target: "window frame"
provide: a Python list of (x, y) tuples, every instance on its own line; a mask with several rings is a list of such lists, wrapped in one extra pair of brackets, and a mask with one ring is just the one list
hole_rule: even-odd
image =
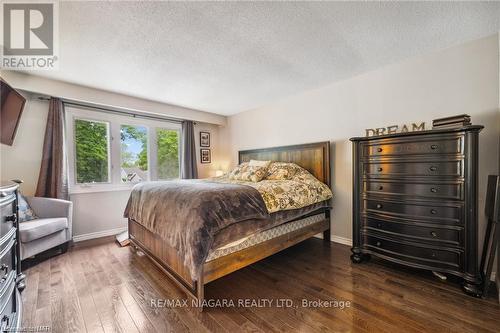
[[(157, 129), (177, 130), (179, 134), (179, 176), (180, 174), (181, 128), (181, 124), (166, 121), (145, 119), (139, 117), (120, 115), (94, 110), (72, 106), (66, 106), (66, 124), (68, 143), (68, 164), (69, 188), (70, 194), (100, 192), (129, 190), (138, 183), (128, 182), (123, 182), (120, 175), (121, 165), (121, 142), (120, 131), (122, 125), (137, 126), (141, 126), (147, 128), (148, 138), (147, 148), (148, 160), (148, 180), (158, 180), (157, 175), (157, 137), (156, 133)], [(111, 182), (105, 183), (86, 183), (80, 184), (76, 182), (76, 141), (74, 124), (76, 119), (99, 122), (103, 122), (108, 124), (108, 177)]]

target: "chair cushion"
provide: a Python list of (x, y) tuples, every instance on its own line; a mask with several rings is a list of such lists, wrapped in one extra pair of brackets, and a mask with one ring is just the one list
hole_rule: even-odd
[(68, 228), (68, 222), (67, 218), (43, 218), (24, 222), (19, 224), (20, 236), (21, 242), (26, 243), (49, 235), (64, 229)]

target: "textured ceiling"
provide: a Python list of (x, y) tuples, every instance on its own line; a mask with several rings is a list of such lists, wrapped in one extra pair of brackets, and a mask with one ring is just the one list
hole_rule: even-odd
[(61, 2), (60, 7), (60, 71), (38, 72), (34, 74), (97, 88), (220, 114), (228, 115), (247, 110), (307, 89), (314, 88), (414, 56), (496, 33), (500, 30), (500, 3), (428, 2), (397, 3), (354, 2), (139, 2)]

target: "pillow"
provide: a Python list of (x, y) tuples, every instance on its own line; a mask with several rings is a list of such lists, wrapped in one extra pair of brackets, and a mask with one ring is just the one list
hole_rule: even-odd
[(24, 222), (36, 219), (38, 218), (32, 209), (24, 196), (20, 193), (19, 194), (18, 208), (19, 214), (19, 222)]
[(231, 178), (233, 176), (237, 175), (243, 171), (243, 169), (247, 167), (249, 163), (250, 162), (246, 162), (242, 163), (237, 166), (232, 170), (228, 173), (228, 177)]
[(272, 162), (269, 167), (266, 177), (267, 180), (291, 180), (299, 171), (303, 170), (301, 167), (293, 163), (279, 162)]
[(229, 179), (236, 180), (256, 182), (260, 181), (266, 176), (267, 172), (267, 166), (251, 166), (250, 163), (242, 163), (233, 170), (229, 175)]
[(271, 161), (267, 161), (253, 160), (249, 160), (251, 161), (247, 164), (250, 166), (257, 166), (264, 167), (268, 168), (271, 163)]

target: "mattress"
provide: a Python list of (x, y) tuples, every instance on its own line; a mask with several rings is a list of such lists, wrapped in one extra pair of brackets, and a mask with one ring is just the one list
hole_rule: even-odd
[(237, 240), (226, 245), (222, 246), (210, 251), (206, 261), (208, 262), (233, 253), (267, 241), (309, 226), (321, 221), (325, 219), (325, 213), (321, 213), (319, 214), (313, 215), (290, 222), (285, 223), (270, 229), (260, 232), (251, 235)]

